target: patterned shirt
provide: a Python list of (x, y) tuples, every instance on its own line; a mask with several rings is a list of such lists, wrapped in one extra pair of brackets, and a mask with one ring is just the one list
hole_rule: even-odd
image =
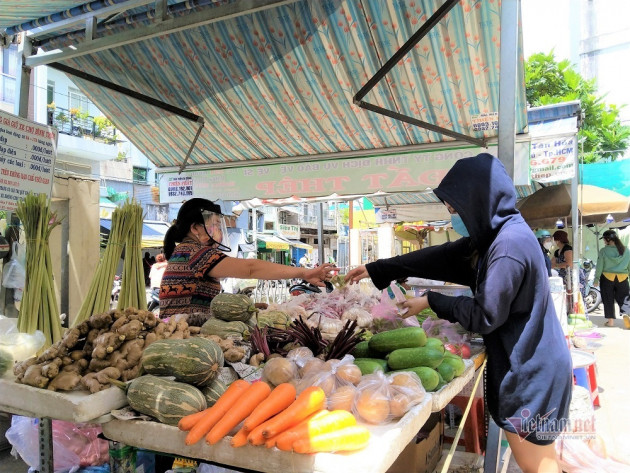
[(177, 246), (172, 254), (162, 278), (159, 297), (160, 301), (160, 317), (164, 318), (179, 314), (209, 313), (211, 300), (222, 290), (219, 280), (208, 275), (209, 271), (227, 255), (217, 249), (201, 244), (190, 238), (187, 238)]

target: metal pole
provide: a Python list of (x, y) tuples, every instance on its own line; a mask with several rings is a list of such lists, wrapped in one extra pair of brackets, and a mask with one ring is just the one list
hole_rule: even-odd
[(573, 259), (571, 269), (571, 306), (568, 308), (570, 313), (574, 312), (574, 304), (579, 298), (578, 294), (579, 290), (579, 257), (581, 248), (579, 234), (578, 196), (579, 175), (578, 170), (578, 157), (577, 148), (574, 151), (574, 174), (571, 183), (571, 196), (572, 208), (571, 207), (572, 222)]
[(320, 202), (317, 207), (318, 211), (318, 223), (317, 227), (318, 237), (318, 261), (321, 266), (324, 262), (324, 252), (323, 229), (323, 202)]
[(499, 119), (498, 142), (498, 158), (504, 165), (509, 176), (514, 178), (514, 160), (516, 117), (516, 87), (518, 75), (518, 41), (520, 6), (520, 0), (504, 0), (501, 5), (500, 63), (499, 94)]

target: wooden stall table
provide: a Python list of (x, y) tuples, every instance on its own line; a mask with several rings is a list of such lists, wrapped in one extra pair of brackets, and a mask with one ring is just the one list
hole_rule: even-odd
[(311, 455), (286, 452), (261, 446), (248, 445), (238, 448), (231, 447), (230, 443), (231, 437), (227, 437), (214, 445), (209, 445), (203, 440), (194, 445), (186, 446), (184, 442), (187, 433), (180, 431), (177, 427), (151, 421), (131, 420), (112, 420), (102, 424), (103, 433), (108, 439), (136, 447), (230, 466), (241, 469), (272, 473), (282, 472), (301, 473), (383, 473), (387, 470), (428, 419), (431, 412), (432, 396), (428, 393), (422, 403), (414, 407), (400, 421), (381, 425), (367, 425), (371, 433), (370, 445), (360, 451), (342, 454), (320, 453)]

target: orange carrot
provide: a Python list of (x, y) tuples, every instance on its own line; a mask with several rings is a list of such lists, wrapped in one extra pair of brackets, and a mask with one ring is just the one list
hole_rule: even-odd
[(282, 383), (276, 387), (266, 399), (258, 405), (245, 421), (243, 426), (246, 430), (251, 431), (256, 427), (273, 416), (290, 406), (295, 399), (296, 395), (295, 387), (289, 383)]
[(240, 379), (233, 382), (217, 401), (213, 406), (203, 411), (205, 414), (191, 429), (186, 437), (185, 441), (186, 445), (191, 445), (196, 443), (208, 433), (211, 429), (237, 401), (250, 385), (247, 381)]
[(265, 444), (266, 448), (272, 448), (276, 446), (276, 441), (278, 437), (279, 436), (276, 436), (266, 440)]
[[(290, 433), (295, 429), (299, 428), (314, 419), (318, 419), (330, 413), (330, 411), (324, 409), (319, 411), (318, 411), (292, 427), (279, 434), (277, 437), (276, 447), (281, 450), (288, 451), (292, 451), (291, 445), (295, 439), (291, 437), (291, 441), (287, 449), (286, 446), (288, 441), (287, 438), (291, 435), (284, 435)], [(280, 441), (280, 443), (277, 442)]]
[(322, 434), (351, 426), (356, 425), (356, 419), (350, 412), (343, 410), (336, 410), (331, 412), (323, 411), (326, 414), (320, 415), (316, 414), (292, 428), (287, 430), (276, 437), (276, 447), (282, 450), (291, 451), (294, 443), (298, 440), (305, 439), (309, 439)]
[(289, 407), (272, 418), (268, 422), (263, 430), (263, 436), (268, 439), (295, 425), (312, 414), (324, 408), (326, 401), (326, 397), (324, 392), (320, 387), (312, 386), (305, 389)]
[(247, 444), (247, 438), (248, 432), (243, 428), (242, 428), (232, 437), (231, 442), (231, 446), (235, 448), (243, 446)]
[(183, 431), (189, 431), (205, 414), (205, 409), (196, 413), (188, 415), (180, 419), (178, 423), (178, 428)]
[(262, 381), (257, 381), (250, 385), (246, 391), (242, 394), (237, 403), (233, 405), (213, 427), (206, 436), (206, 442), (212, 445), (216, 444), (232, 430), (236, 426), (250, 415), (256, 407), (270, 395), (271, 389), (269, 385)]
[(355, 425), (336, 430), (309, 438), (303, 438), (298, 440), (293, 443), (293, 452), (300, 453), (333, 452), (358, 450), (363, 448), (369, 443), (370, 433), (365, 427)]
[(263, 431), (267, 424), (269, 422), (275, 418), (270, 419), (270, 420), (263, 423), (250, 432), (248, 434), (247, 439), (250, 444), (255, 445), (262, 445), (265, 443), (265, 439), (263, 436)]

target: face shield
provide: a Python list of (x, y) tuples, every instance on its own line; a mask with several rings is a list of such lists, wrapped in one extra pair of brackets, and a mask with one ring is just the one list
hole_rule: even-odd
[(224, 252), (231, 252), (230, 244), (226, 225), (224, 215), (207, 210), (202, 210), (202, 217), (203, 215), (205, 229), (211, 239), (211, 245)]

